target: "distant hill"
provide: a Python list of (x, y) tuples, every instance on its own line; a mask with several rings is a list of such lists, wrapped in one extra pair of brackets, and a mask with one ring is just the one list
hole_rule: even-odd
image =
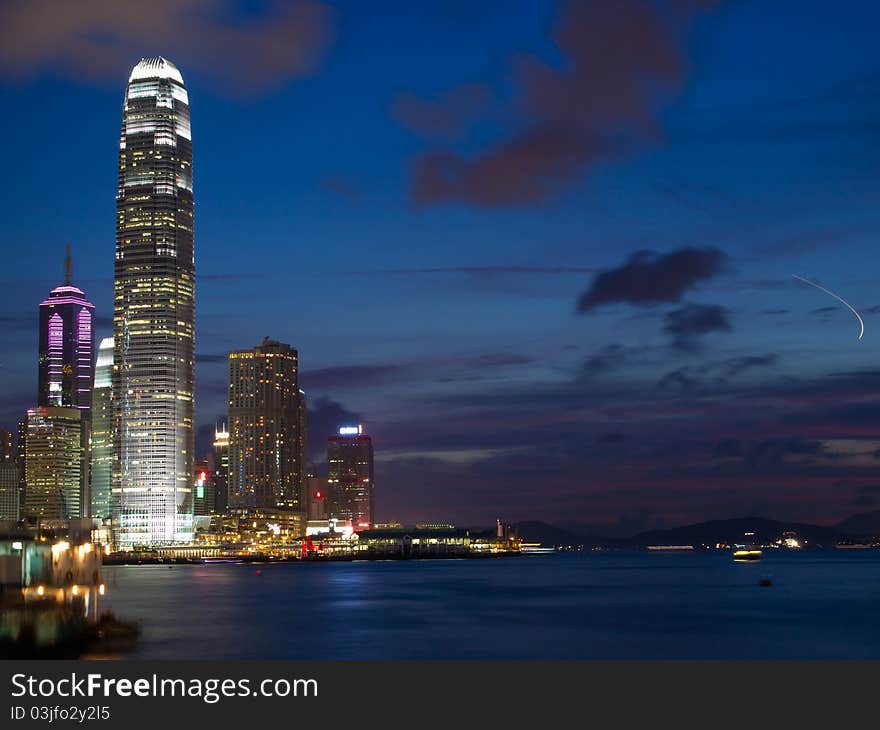
[(838, 523), (835, 527), (838, 531), (846, 535), (855, 536), (876, 536), (880, 535), (880, 510), (873, 511), (854, 515)]
[(565, 545), (578, 545), (591, 546), (616, 544), (618, 540), (597, 536), (581, 535), (541, 521), (526, 521), (514, 524), (519, 536), (526, 542), (533, 542), (548, 546)]
[(791, 522), (784, 522), (762, 518), (741, 518), (735, 519), (710, 521), (664, 530), (653, 530), (635, 535), (628, 542), (635, 546), (660, 545), (692, 545), (742, 542), (745, 532), (755, 532), (755, 542), (766, 542), (778, 538), (784, 531), (792, 531), (809, 543), (816, 544), (832, 544), (842, 536), (839, 526), (827, 527)]

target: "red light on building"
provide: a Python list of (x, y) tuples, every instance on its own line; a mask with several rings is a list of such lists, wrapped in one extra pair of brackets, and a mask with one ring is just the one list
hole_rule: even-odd
[(320, 499), (322, 498), (322, 494), (320, 490), (317, 490), (314, 495), (314, 496), (316, 499)]

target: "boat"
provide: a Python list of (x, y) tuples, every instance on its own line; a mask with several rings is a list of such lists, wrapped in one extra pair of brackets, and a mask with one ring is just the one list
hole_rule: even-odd
[(762, 556), (762, 551), (761, 546), (754, 542), (754, 532), (749, 532), (744, 535), (745, 538), (751, 538), (747, 541), (733, 545), (733, 557), (735, 562), (752, 562), (759, 561)]
[(555, 546), (545, 546), (540, 543), (526, 543), (524, 542), (520, 544), (520, 552), (523, 554), (551, 554), (556, 552)]

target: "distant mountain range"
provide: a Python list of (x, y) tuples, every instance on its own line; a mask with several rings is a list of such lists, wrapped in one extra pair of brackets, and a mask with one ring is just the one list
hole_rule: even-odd
[(584, 534), (540, 521), (524, 521), (515, 525), (523, 541), (541, 543), (545, 545), (640, 547), (651, 545), (693, 545), (742, 542), (745, 532), (754, 532), (756, 542), (766, 542), (778, 538), (783, 532), (792, 531), (811, 545), (828, 545), (854, 538), (866, 538), (880, 536), (880, 510), (857, 514), (831, 526), (824, 526), (754, 517), (709, 521), (673, 528), (643, 532), (624, 539)]

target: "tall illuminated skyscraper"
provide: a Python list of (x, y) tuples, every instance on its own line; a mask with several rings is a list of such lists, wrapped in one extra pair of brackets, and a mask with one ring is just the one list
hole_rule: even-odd
[(192, 540), (194, 420), (194, 278), (192, 149), (188, 95), (178, 68), (162, 57), (142, 59), (131, 72), (124, 99), (119, 154), (116, 256), (115, 260), (113, 401), (116, 420), (111, 505), (114, 527), (114, 542), (118, 548), (186, 542)]
[(90, 516), (102, 518), (110, 516), (110, 500), (112, 481), (113, 445), (112, 375), (113, 363), (114, 341), (112, 337), (102, 339), (99, 346), (96, 364), (92, 402), (92, 423), (90, 456), (91, 460)]
[(65, 282), (51, 291), (47, 299), (39, 305), (39, 334), (38, 405), (81, 409), (86, 419), (91, 406), (91, 393), (93, 374), (93, 325), (94, 305), (87, 300), (83, 291), (72, 285), (72, 269), (70, 248), (68, 244), (65, 271)]
[(351, 520), (355, 530), (368, 529), (375, 520), (374, 499), (374, 455), (371, 437), (365, 433), (362, 425), (339, 427), (337, 435), (328, 437), (327, 462), (327, 489), (328, 495), (327, 510), (330, 516), (345, 520)]
[(285, 508), (302, 509), (304, 504), (305, 473), (301, 449), (305, 438), (300, 436), (303, 397), (298, 386), (298, 352), (288, 345), (266, 338), (260, 345), (250, 350), (237, 351), (229, 353), (229, 461), (228, 502), (231, 509), (262, 508)]

